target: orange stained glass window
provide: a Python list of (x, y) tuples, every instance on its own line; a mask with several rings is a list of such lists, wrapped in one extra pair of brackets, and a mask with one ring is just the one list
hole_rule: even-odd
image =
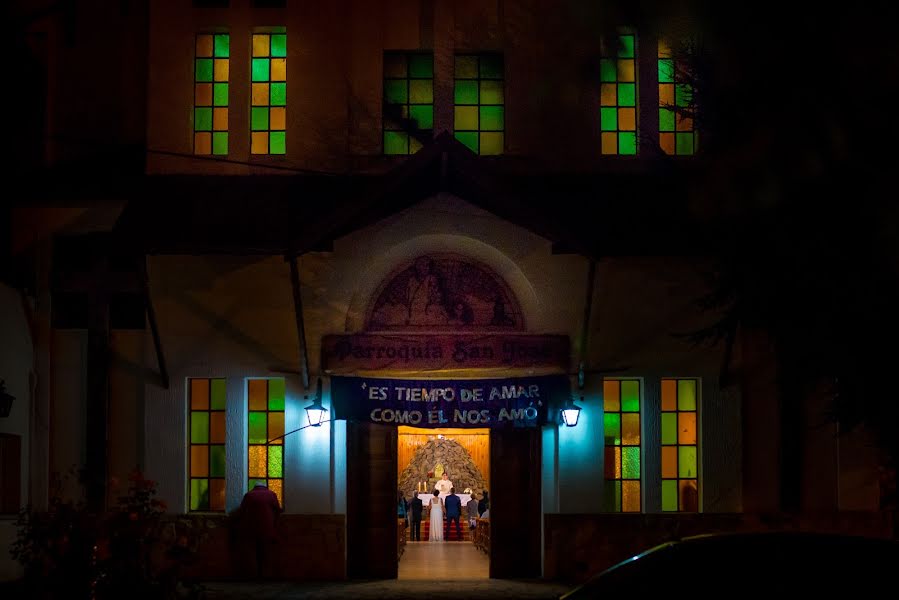
[(693, 120), (692, 86), (685, 81), (682, 59), (677, 58), (669, 45), (665, 41), (660, 41), (658, 47), (659, 113), (659, 143), (664, 152), (670, 155), (691, 156), (696, 152), (697, 136)]
[(286, 83), (287, 37), (284, 29), (280, 27), (277, 31), (252, 34), (251, 76), (251, 109), (250, 117), (251, 139), (251, 154), (260, 155), (286, 155)]
[(603, 383), (604, 433), (604, 483), (602, 503), (602, 510), (609, 512), (640, 512), (642, 508), (641, 479), (641, 385), (640, 379), (606, 379)]
[(698, 468), (699, 464), (698, 419), (698, 380), (691, 378), (662, 378), (661, 388), (662, 510), (670, 512), (699, 512), (699, 483)]
[(201, 33), (196, 36), (195, 46), (194, 109), (193, 119), (194, 137), (194, 153), (200, 155), (228, 155), (229, 70), (230, 36), (226, 33)]
[(248, 406), (248, 489), (252, 489), (257, 483), (265, 484), (278, 495), (279, 501), (283, 508), (283, 474), (284, 446), (282, 437), (285, 432), (284, 422), (285, 410), (285, 381), (282, 377), (270, 379), (249, 379), (247, 392)]
[(190, 511), (225, 511), (225, 447), (226, 431), (225, 416), (226, 394), (226, 379), (190, 378), (188, 383), (189, 441), (189, 475), (188, 494)]
[(638, 134), (637, 113), (638, 99), (637, 54), (637, 35), (629, 30), (623, 30), (609, 46), (605, 48), (600, 63), (600, 105), (601, 155), (636, 155)]

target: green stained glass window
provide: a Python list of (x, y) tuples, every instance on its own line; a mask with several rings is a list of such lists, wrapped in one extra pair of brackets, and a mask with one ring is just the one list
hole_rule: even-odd
[(660, 40), (658, 48), (659, 108), (659, 143), (664, 153), (675, 156), (692, 156), (696, 153), (697, 135), (694, 125), (693, 89), (689, 84), (683, 81), (684, 77), (682, 58), (680, 62), (669, 44)]
[(455, 58), (454, 77), (454, 134), (457, 140), (477, 154), (486, 155), (494, 155), (503, 154), (505, 145), (504, 69), (503, 55), (495, 53), (457, 55)]
[(637, 379), (606, 379), (603, 383), (604, 471), (604, 490), (602, 500), (602, 510), (609, 512), (640, 512), (642, 508), (641, 482), (642, 478), (641, 441), (641, 381)]
[(252, 34), (251, 78), (250, 137), (251, 155), (286, 155), (286, 121), (287, 37), (283, 30)]
[(248, 439), (248, 489), (252, 489), (257, 482), (263, 483), (278, 495), (279, 501), (283, 507), (283, 438), (278, 437), (284, 434), (285, 399), (286, 381), (282, 377), (269, 379), (248, 379), (248, 419), (247, 423)]
[(195, 40), (193, 145), (195, 155), (228, 155), (229, 66), (230, 36), (225, 33), (203, 33), (197, 35)]
[(699, 486), (698, 383), (698, 379), (688, 378), (666, 378), (661, 380), (661, 446), (662, 510), (672, 512), (699, 512)]
[(226, 426), (225, 421), (226, 379), (193, 378), (188, 380), (189, 446), (189, 481), (188, 485), (189, 511), (210, 511), (223, 512), (225, 508), (225, 450)]
[(616, 37), (615, 41), (607, 45), (600, 61), (600, 105), (601, 155), (636, 155), (638, 123), (637, 112), (638, 100), (637, 61), (637, 35), (629, 30), (623, 30)]
[(416, 153), (427, 140), (431, 139), (433, 130), (433, 54), (429, 52), (385, 52), (384, 57), (384, 86), (382, 123), (383, 127), (383, 154), (388, 155), (407, 155)]

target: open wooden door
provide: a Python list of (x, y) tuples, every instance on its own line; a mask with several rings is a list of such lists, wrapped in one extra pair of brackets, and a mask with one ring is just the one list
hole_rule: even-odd
[(490, 572), (490, 578), (537, 578), (541, 576), (541, 471), (540, 432), (536, 429), (492, 430), (490, 437)]
[(396, 579), (398, 572), (397, 539), (397, 429), (394, 427), (347, 421), (347, 577), (358, 579)]

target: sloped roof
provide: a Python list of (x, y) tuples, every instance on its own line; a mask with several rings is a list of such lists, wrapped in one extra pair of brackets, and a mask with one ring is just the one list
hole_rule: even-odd
[(384, 175), (335, 176), (315, 175), (277, 176), (151, 176), (141, 194), (129, 202), (114, 230), (127, 242), (142, 246), (148, 253), (239, 253), (284, 254), (329, 249), (331, 241), (405, 209), (440, 192), (448, 192), (555, 243), (560, 251), (575, 252), (596, 258), (618, 254), (694, 254), (698, 251), (686, 229), (696, 230), (685, 218), (682, 181), (670, 173), (535, 173), (507, 158), (477, 157), (445, 131), (424, 148)]

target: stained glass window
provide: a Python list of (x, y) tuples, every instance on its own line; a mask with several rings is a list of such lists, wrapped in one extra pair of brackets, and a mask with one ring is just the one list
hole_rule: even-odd
[(229, 64), (230, 44), (230, 35), (225, 33), (197, 34), (195, 50), (194, 123), (194, 153), (200, 155), (228, 155)]
[(675, 379), (661, 379), (661, 439), (662, 461), (662, 511), (699, 512), (698, 458), (698, 416), (697, 379)]
[(684, 80), (684, 69), (666, 42), (660, 41), (658, 48), (659, 108), (659, 143), (664, 152), (670, 155), (687, 156), (692, 155), (696, 152), (697, 137), (690, 108), (692, 101), (692, 86)]
[(637, 70), (637, 35), (630, 32), (622, 32), (617, 37), (616, 42), (606, 48), (600, 63), (600, 109), (601, 153), (605, 155), (637, 155), (637, 104), (638, 93)]
[(286, 79), (287, 35), (282, 29), (275, 32), (252, 34), (251, 82), (251, 112), (250, 117), (251, 139), (251, 153), (257, 155), (267, 154), (282, 155), (286, 153)]
[(189, 406), (189, 446), (190, 450), (189, 465), (189, 501), (190, 511), (225, 511), (225, 481), (226, 477), (225, 458), (226, 423), (225, 418), (226, 390), (226, 379), (193, 378), (188, 380)]
[[(421, 139), (431, 138), (433, 126), (433, 55), (429, 53), (407, 53), (389, 52), (384, 54), (384, 79), (383, 142), (384, 154), (393, 155), (415, 154), (422, 145)], [(421, 134), (419, 139), (409, 133), (417, 131)]]
[(604, 487), (602, 502), (602, 510), (609, 512), (640, 512), (642, 508), (641, 490), (641, 382), (637, 379), (606, 379), (603, 383), (604, 429)]
[(282, 377), (271, 379), (248, 379), (248, 489), (252, 489), (257, 483), (263, 483), (276, 493), (283, 507), (283, 438), (268, 442), (285, 434), (285, 381)]
[(504, 63), (502, 54), (488, 53), (490, 54), (455, 55), (454, 115), (454, 137), (474, 152), (483, 155), (498, 155), (503, 153), (505, 124), (504, 105)]

